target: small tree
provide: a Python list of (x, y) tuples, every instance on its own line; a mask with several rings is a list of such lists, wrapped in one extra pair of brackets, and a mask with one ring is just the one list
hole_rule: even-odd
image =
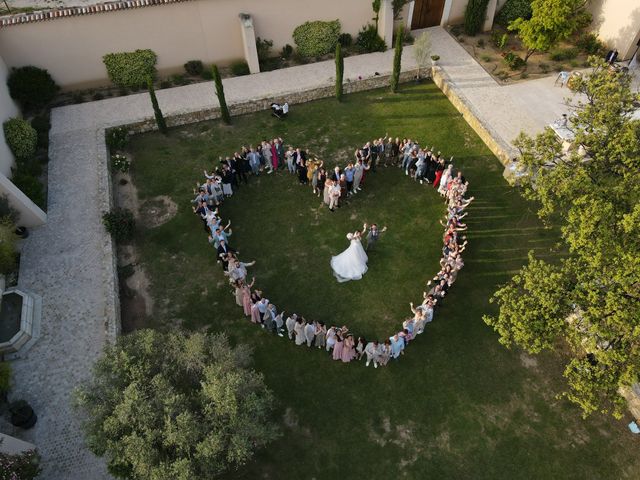
[(19, 118), (11, 118), (3, 123), (3, 128), (6, 142), (14, 156), (19, 160), (28, 160), (35, 154), (37, 147), (37, 133), (30, 123), (23, 119)]
[(154, 88), (152, 78), (148, 77), (147, 81), (147, 85), (157, 125), (160, 132), (165, 135), (168, 133), (166, 123), (163, 115), (159, 105), (157, 99)]
[(464, 20), (464, 30), (467, 35), (475, 36), (480, 31), (485, 20), (487, 7), (489, 0), (468, 0), (467, 6), (465, 11)]
[(97, 455), (106, 457), (109, 472), (116, 477), (140, 480), (183, 480), (216, 478), (225, 471), (246, 464), (258, 449), (277, 437), (277, 426), (270, 420), (275, 398), (265, 386), (262, 375), (248, 368), (251, 361), (249, 349), (241, 345), (232, 348), (224, 335), (165, 333), (149, 330), (141, 330), (134, 333), (118, 337), (114, 345), (107, 346), (94, 366), (92, 379), (79, 388), (76, 395), (77, 403), (87, 418), (84, 427), (88, 447)]
[(402, 19), (400, 14), (402, 10), (407, 3), (409, 3), (409, 0), (392, 0), (392, 2), (393, 16), (394, 20), (398, 20)]
[(519, 18), (509, 24), (509, 30), (516, 31), (518, 36), (527, 49), (524, 61), (527, 62), (530, 56), (537, 52), (547, 51), (555, 46), (561, 41), (570, 37), (573, 33), (591, 22), (591, 17), (585, 10), (585, 0), (535, 0), (531, 3), (532, 15), (530, 19)]
[(397, 29), (395, 45), (393, 65), (393, 69), (390, 86), (392, 92), (395, 93), (397, 92), (400, 78), (401, 66), (401, 61), (403, 48), (404, 34), (404, 30), (402, 26)]
[(341, 101), (343, 93), (343, 80), (344, 62), (341, 49), (341, 44), (337, 42), (336, 49), (335, 57), (336, 69), (336, 86), (335, 84), (336, 92), (336, 100)]
[(226, 102), (222, 81), (217, 65), (214, 64), (212, 67), (213, 78), (215, 83), (216, 94), (220, 105), (221, 116), (225, 124), (231, 124), (231, 119), (229, 111)]
[(379, 14), (381, 7), (381, 0), (373, 0), (372, 3), (372, 7), (374, 14), (373, 21), (374, 19), (375, 23), (376, 30), (378, 29), (379, 19)]
[(423, 32), (415, 41), (413, 45), (413, 55), (415, 60), (418, 67), (417, 78), (420, 79), (420, 69), (426, 67), (430, 58), (431, 44), (430, 37), (428, 32)]

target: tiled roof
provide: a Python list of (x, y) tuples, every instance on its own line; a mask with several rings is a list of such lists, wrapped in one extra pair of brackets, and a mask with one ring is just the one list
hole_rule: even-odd
[(8, 15), (0, 17), (0, 28), (16, 25), (45, 21), (74, 16), (87, 15), (152, 6), (184, 2), (192, 0), (120, 0), (85, 6), (59, 8), (12, 15)]

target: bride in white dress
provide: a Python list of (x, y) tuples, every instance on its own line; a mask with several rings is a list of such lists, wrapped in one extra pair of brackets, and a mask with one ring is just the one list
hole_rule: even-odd
[(361, 237), (367, 229), (366, 223), (362, 232), (358, 231), (346, 235), (350, 242), (350, 246), (344, 251), (338, 255), (331, 258), (331, 266), (335, 276), (340, 283), (352, 280), (357, 280), (361, 279), (368, 269), (367, 265), (368, 257), (361, 243)]

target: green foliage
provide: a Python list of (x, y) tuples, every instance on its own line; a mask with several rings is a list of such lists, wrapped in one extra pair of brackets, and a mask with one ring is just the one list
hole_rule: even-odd
[(559, 49), (552, 52), (551, 51), (550, 58), (553, 61), (563, 61), (575, 59), (578, 56), (579, 52), (577, 48), (567, 48), (565, 49)]
[(339, 19), (333, 21), (317, 21), (307, 22), (295, 28), (293, 32), (293, 38), (299, 54), (304, 57), (312, 57), (324, 55), (333, 51), (339, 38), (341, 26)]
[(194, 76), (198, 76), (202, 74), (204, 67), (202, 61), (198, 60), (190, 60), (184, 64), (184, 68), (187, 74)]
[(495, 22), (506, 27), (512, 22), (519, 18), (522, 18), (526, 20), (530, 19), (532, 14), (531, 0), (506, 0), (503, 6), (495, 17)]
[(26, 67), (13, 68), (7, 81), (10, 96), (17, 101), (25, 112), (36, 110), (46, 107), (54, 98), (59, 88), (47, 70), (42, 69), (32, 66), (24, 66)]
[(14, 185), (18, 188), (30, 199), (41, 208), (44, 208), (46, 202), (43, 185), (37, 176), (19, 167), (13, 174), (11, 180)]
[(346, 33), (341, 33), (338, 38), (338, 42), (344, 47), (348, 47), (352, 45), (353, 41), (352, 35), (349, 33), (344, 32)]
[(5, 453), (0, 453), (0, 479), (5, 480), (32, 480), (36, 478), (42, 470), (40, 466), (40, 457), (36, 451), (32, 450), (13, 455)]
[(173, 74), (170, 78), (172, 83), (176, 86), (180, 86), (184, 85), (188, 83), (187, 80), (184, 75), (180, 74)]
[(400, 78), (401, 68), (401, 63), (403, 47), (404, 35), (404, 29), (399, 26), (396, 36), (394, 52), (393, 68), (391, 77), (390, 82), (390, 88), (393, 93), (397, 93)]
[(224, 93), (224, 89), (220, 75), (217, 65), (214, 64), (212, 67), (212, 71), (213, 77), (215, 84), (216, 95), (218, 99), (219, 104), (221, 113), (221, 117), (226, 124), (231, 124), (231, 118), (229, 110), (227, 106), (225, 97)]
[(14, 271), (16, 267), (17, 254), (16, 245), (18, 238), (15, 232), (15, 225), (6, 217), (0, 220), (0, 273), (5, 275)]
[(0, 363), (0, 396), (6, 396), (10, 389), (11, 385), (11, 364), (5, 360)]
[(593, 55), (597, 55), (602, 53), (605, 49), (604, 45), (598, 38), (596, 34), (592, 33), (585, 33), (578, 38), (576, 45), (580, 50), (588, 54)]
[(165, 135), (168, 133), (166, 122), (163, 115), (158, 102), (153, 84), (153, 81), (150, 76), (147, 80), (147, 86), (155, 117), (158, 128), (161, 133)]
[(281, 54), (282, 58), (287, 59), (291, 58), (293, 54), (294, 50), (292, 46), (290, 44), (286, 44), (282, 49)]
[(106, 143), (109, 148), (112, 152), (118, 150), (124, 150), (128, 143), (129, 139), (129, 135), (127, 129), (123, 127), (118, 127), (110, 129), (106, 132)]
[(112, 171), (119, 171), (123, 173), (128, 173), (130, 166), (130, 161), (126, 155), (120, 154), (112, 154), (111, 159)]
[(409, 3), (409, 0), (392, 0), (393, 17), (395, 21), (401, 19), (400, 13), (406, 4)]
[(258, 59), (261, 64), (270, 58), (270, 54), (271, 49), (273, 46), (273, 40), (263, 39), (257, 36), (256, 43), (257, 53)]
[(425, 31), (421, 33), (419, 37), (415, 41), (413, 47), (413, 55), (417, 65), (418, 69), (417, 75), (420, 79), (420, 70), (427, 67), (431, 49), (431, 42), (429, 33)]
[(498, 49), (503, 50), (507, 44), (509, 39), (509, 35), (506, 33), (501, 34), (499, 31), (493, 31), (491, 34), (491, 38), (493, 43)]
[(106, 231), (111, 234), (116, 242), (121, 242), (125, 243), (131, 240), (133, 237), (135, 229), (135, 220), (132, 212), (127, 209), (117, 208), (112, 211), (104, 213), (102, 218)]
[(110, 53), (103, 56), (103, 60), (110, 80), (119, 87), (140, 88), (147, 85), (147, 78), (155, 78), (157, 57), (154, 51), (148, 49), (143, 50), (136, 50), (132, 52), (126, 52)]
[(336, 98), (339, 102), (342, 100), (343, 90), (343, 81), (344, 63), (342, 53), (342, 46), (339, 42), (336, 45), (335, 57), (336, 71), (336, 86), (335, 84), (336, 92)]
[(84, 426), (88, 445), (95, 454), (106, 457), (109, 471), (116, 477), (142, 480), (173, 479), (210, 479), (247, 463), (258, 449), (277, 437), (277, 428), (269, 419), (275, 401), (270, 391), (266, 389), (262, 375), (248, 369), (251, 359), (249, 349), (241, 345), (231, 348), (225, 335), (162, 333), (151, 330), (142, 330), (118, 338), (114, 345), (108, 346), (94, 367), (92, 380), (77, 391), (77, 404), (89, 416)]
[(386, 43), (378, 34), (376, 26), (371, 24), (369, 24), (362, 27), (358, 34), (356, 41), (356, 44), (360, 51), (367, 53), (382, 51), (386, 51)]
[(7, 195), (0, 195), (0, 221), (4, 220), (5, 221), (9, 221), (14, 224), (16, 224), (18, 220), (19, 216), (18, 212), (10, 205)]
[(521, 180), (525, 197), (536, 201), (541, 206), (537, 214), (546, 222), (553, 220), (560, 223), (566, 255), (558, 264), (551, 265), (530, 255), (529, 264), (493, 297), (501, 308), (498, 317), (485, 317), (485, 321), (496, 329), (505, 345), (516, 344), (533, 353), (558, 347), (571, 353), (564, 374), (568, 382), (567, 398), (580, 406), (585, 416), (596, 411), (610, 412), (619, 417), (625, 405), (617, 390), (637, 382), (640, 374), (640, 289), (640, 175), (640, 121), (632, 119), (640, 95), (631, 92), (631, 79), (627, 73), (610, 71), (604, 62), (592, 56), (592, 73), (575, 79), (574, 87), (586, 100), (572, 104), (575, 115), (570, 118), (571, 128), (576, 134), (575, 145), (581, 145), (587, 153), (587, 158), (576, 148), (564, 153), (561, 142), (549, 127), (534, 139), (521, 132), (515, 143), (521, 153), (520, 164), (524, 174)]
[(19, 118), (11, 118), (3, 123), (4, 134), (6, 142), (16, 159), (28, 159), (34, 155), (37, 147), (38, 135), (36, 131), (26, 120)]
[(430, 57), (433, 62), (439, 61), (440, 57), (439, 55), (431, 55)]
[(516, 54), (512, 52), (507, 52), (503, 57), (504, 63), (508, 66), (510, 70), (517, 70), (523, 68), (525, 65), (525, 61), (520, 57)]
[(201, 74), (201, 78), (202, 78), (205, 80), (212, 80), (213, 78), (210, 68), (205, 68)]
[(49, 138), (48, 134), (51, 127), (49, 114), (47, 113), (43, 115), (35, 116), (30, 122), (32, 127), (36, 130), (37, 134), (37, 147), (40, 148), (47, 149), (49, 144)]
[(487, 7), (489, 0), (468, 0), (464, 17), (464, 30), (467, 35), (473, 36), (480, 32), (485, 20)]
[(570, 37), (574, 32), (583, 27), (586, 21), (590, 21), (590, 16), (586, 13), (584, 0), (532, 0), (532, 17), (528, 20), (521, 18), (515, 20), (508, 25), (509, 30), (516, 31), (519, 38), (527, 49), (527, 53), (524, 58), (525, 63), (532, 54), (539, 51), (547, 51), (555, 46), (561, 41)]
[[(239, 76), (248, 75), (250, 72), (249, 67), (246, 61), (242, 60), (240, 60), (232, 63), (230, 66), (231, 71), (234, 76)], [(213, 80), (213, 75), (212, 78)]]

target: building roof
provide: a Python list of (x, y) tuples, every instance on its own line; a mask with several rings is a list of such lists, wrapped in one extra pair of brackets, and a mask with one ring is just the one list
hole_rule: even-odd
[(29, 23), (32, 23), (68, 17), (86, 15), (132, 9), (153, 6), (185, 2), (190, 0), (118, 0), (86, 6), (65, 7), (19, 14), (8, 15), (0, 17), (0, 28)]

